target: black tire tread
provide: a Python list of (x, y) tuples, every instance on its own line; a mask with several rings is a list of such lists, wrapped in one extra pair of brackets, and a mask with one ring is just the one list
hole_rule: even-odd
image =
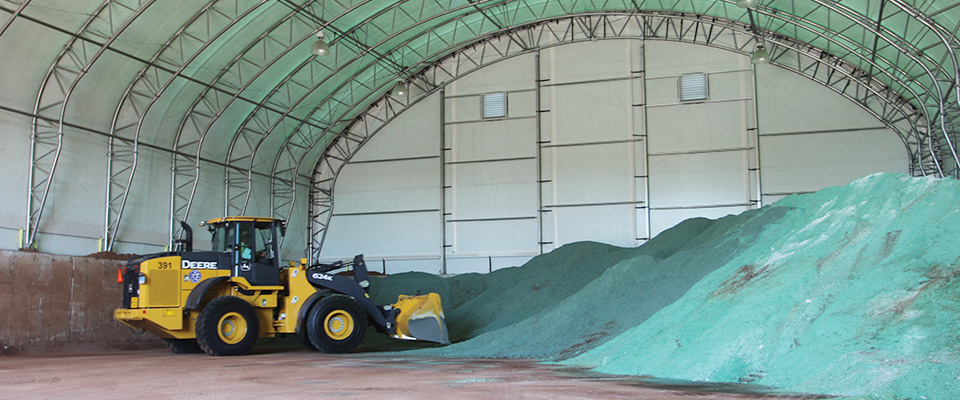
[(203, 351), (198, 344), (196, 340), (190, 339), (170, 339), (164, 338), (163, 340), (165, 347), (175, 354), (190, 354), (203, 353)]
[[(307, 336), (314, 347), (320, 352), (334, 354), (351, 352), (357, 348), (363, 340), (367, 329), (367, 316), (362, 307), (356, 300), (349, 296), (338, 294), (333, 294), (325, 297), (317, 301), (309, 311), (306, 323)], [(341, 341), (336, 341), (327, 336), (323, 327), (325, 316), (331, 312), (340, 309), (349, 312), (354, 320), (354, 331), (348, 338)]]
[[(200, 311), (196, 324), (196, 332), (197, 342), (200, 348), (209, 355), (220, 356), (242, 355), (248, 353), (254, 345), (259, 335), (259, 320), (252, 306), (238, 297), (232, 296), (221, 296), (212, 300)], [(247, 336), (238, 343), (233, 345), (227, 344), (220, 340), (217, 325), (221, 316), (231, 311), (235, 311), (245, 318), (248, 326)]]

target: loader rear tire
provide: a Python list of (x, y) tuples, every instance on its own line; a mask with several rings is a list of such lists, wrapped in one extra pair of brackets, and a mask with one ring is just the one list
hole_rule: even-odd
[(320, 299), (311, 309), (306, 320), (307, 335), (314, 347), (318, 350), (325, 353), (345, 353), (355, 350), (362, 342), (366, 332), (367, 326), (366, 314), (358, 302), (349, 296), (339, 295), (331, 295)]
[(230, 296), (221, 296), (210, 301), (199, 314), (196, 324), (196, 335), (198, 345), (208, 354), (218, 356), (242, 355), (248, 353), (254, 345), (259, 335), (259, 322), (256, 313), (251, 305), (238, 297)]
[(199, 346), (196, 340), (188, 339), (162, 339), (165, 345), (173, 354), (190, 354), (201, 353), (204, 351)]

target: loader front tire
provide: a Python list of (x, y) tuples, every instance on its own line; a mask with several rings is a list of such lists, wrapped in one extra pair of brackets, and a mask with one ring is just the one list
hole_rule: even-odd
[(174, 354), (188, 354), (201, 353), (204, 351), (199, 346), (196, 340), (188, 339), (162, 339), (166, 347)]
[(321, 299), (311, 308), (306, 321), (307, 334), (310, 341), (317, 350), (326, 353), (345, 353), (355, 350), (362, 342), (366, 332), (367, 326), (366, 314), (358, 302), (349, 296), (339, 295), (331, 295)]
[(221, 296), (210, 301), (199, 314), (196, 325), (197, 344), (208, 354), (218, 356), (242, 355), (248, 353), (254, 345), (259, 335), (259, 321), (253, 307), (245, 301), (237, 297), (231, 296)]

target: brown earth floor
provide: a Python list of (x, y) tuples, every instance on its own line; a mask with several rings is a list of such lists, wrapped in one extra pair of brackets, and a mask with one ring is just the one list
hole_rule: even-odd
[(265, 349), (246, 356), (232, 357), (212, 357), (201, 354), (175, 355), (163, 350), (145, 350), (66, 355), (28, 355), (0, 356), (0, 398), (226, 398), (231, 399), (264, 398), (417, 399), (610, 399), (614, 398), (647, 399), (811, 399), (811, 396), (781, 397), (752, 393), (732, 393), (745, 388), (726, 386), (685, 386), (645, 383), (633, 378), (621, 378), (587, 373), (581, 370), (545, 365), (527, 360), (459, 360), (362, 354), (342, 355), (325, 355), (300, 349)]

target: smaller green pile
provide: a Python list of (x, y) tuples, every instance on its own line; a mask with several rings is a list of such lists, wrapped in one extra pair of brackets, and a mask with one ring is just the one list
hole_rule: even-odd
[[(766, 223), (774, 221), (783, 215), (782, 210), (760, 211), (743, 216), (731, 216), (716, 222), (700, 218), (686, 221), (638, 248), (628, 249), (592, 242), (573, 243), (532, 259), (522, 267), (501, 269), (489, 274), (467, 274), (444, 278), (422, 273), (398, 274), (372, 283), (371, 295), (377, 303), (395, 302), (397, 294), (437, 292), (441, 297), (453, 345), (423, 350), (422, 354), (445, 356), (495, 358), (533, 358), (559, 360), (574, 356), (632, 328), (678, 298), (702, 277), (735, 255), (735, 247), (719, 245), (707, 251), (702, 244), (735, 237), (751, 241)], [(418, 348), (418, 344), (387, 344), (376, 340), (369, 345), (378, 348)]]

